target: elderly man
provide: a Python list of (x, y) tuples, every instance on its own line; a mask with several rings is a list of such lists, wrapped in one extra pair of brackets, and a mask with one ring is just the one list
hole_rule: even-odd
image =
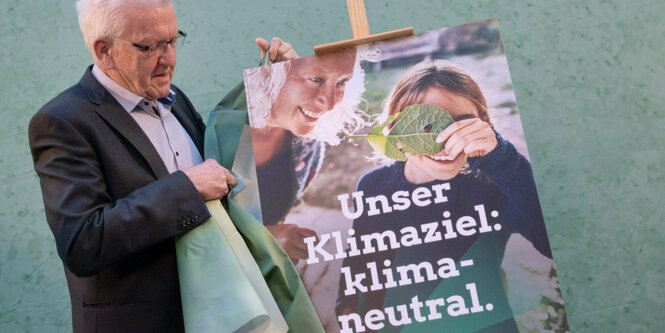
[[(209, 217), (204, 201), (224, 197), (235, 183), (232, 175), (213, 160), (202, 161), (202, 152), (204, 125), (184, 93), (170, 84), (176, 62), (176, 50), (186, 35), (178, 26), (174, 9), (170, 1), (151, 0), (79, 0), (77, 4), (80, 25), (86, 45), (94, 59), (94, 66), (89, 67), (78, 84), (66, 90), (44, 106), (30, 121), (29, 138), (35, 169), (40, 178), (47, 220), (54, 234), (58, 252), (63, 261), (71, 298), (74, 331), (155, 332), (184, 332), (174, 242), (174, 236), (187, 232)], [(289, 44), (274, 38), (271, 49), (274, 58), (287, 60), (298, 57)], [(268, 48), (267, 40), (257, 39), (257, 44), (264, 50)]]

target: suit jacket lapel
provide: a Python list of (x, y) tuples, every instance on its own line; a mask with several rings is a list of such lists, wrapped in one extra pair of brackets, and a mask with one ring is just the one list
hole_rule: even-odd
[[(172, 106), (171, 110), (172, 112), (186, 131), (195, 144), (201, 156), (204, 156), (203, 149), (203, 136), (201, 132), (197, 128), (194, 122), (190, 112), (185, 110), (184, 103), (178, 103), (178, 97), (176, 94), (176, 103)], [(184, 97), (180, 97), (181, 99)]]
[(117, 102), (93, 76), (90, 67), (80, 82), (82, 86), (87, 93), (90, 101), (97, 105), (96, 111), (106, 122), (120, 133), (142, 156), (147, 162), (156, 178), (158, 178), (168, 175), (168, 171), (161, 158), (149, 139), (128, 112), (125, 111)]

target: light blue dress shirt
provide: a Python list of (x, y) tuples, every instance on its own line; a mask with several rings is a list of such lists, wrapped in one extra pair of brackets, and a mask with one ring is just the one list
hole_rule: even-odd
[(178, 170), (182, 170), (201, 163), (203, 159), (191, 138), (171, 111), (171, 106), (163, 104), (158, 101), (151, 102), (131, 92), (114, 81), (95, 64), (91, 72), (99, 82), (133, 118), (147, 136), (163, 161), (170, 174)]

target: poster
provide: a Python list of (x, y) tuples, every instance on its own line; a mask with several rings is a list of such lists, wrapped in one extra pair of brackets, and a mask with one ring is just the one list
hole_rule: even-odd
[(381, 42), (323, 56), (313, 56), (246, 70), (244, 75), (260, 202), (261, 219), (295, 263), (327, 332), (568, 332), (568, 325), (534, 182), (516, 100), (496, 19), (431, 31), (400, 40)]

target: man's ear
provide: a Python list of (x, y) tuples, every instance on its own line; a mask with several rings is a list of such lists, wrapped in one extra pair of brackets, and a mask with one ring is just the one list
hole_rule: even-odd
[(102, 69), (107, 70), (111, 70), (115, 68), (115, 63), (113, 57), (112, 46), (112, 42), (107, 38), (99, 38), (93, 42), (93, 47), (95, 54), (96, 59), (98, 59), (99, 65)]

